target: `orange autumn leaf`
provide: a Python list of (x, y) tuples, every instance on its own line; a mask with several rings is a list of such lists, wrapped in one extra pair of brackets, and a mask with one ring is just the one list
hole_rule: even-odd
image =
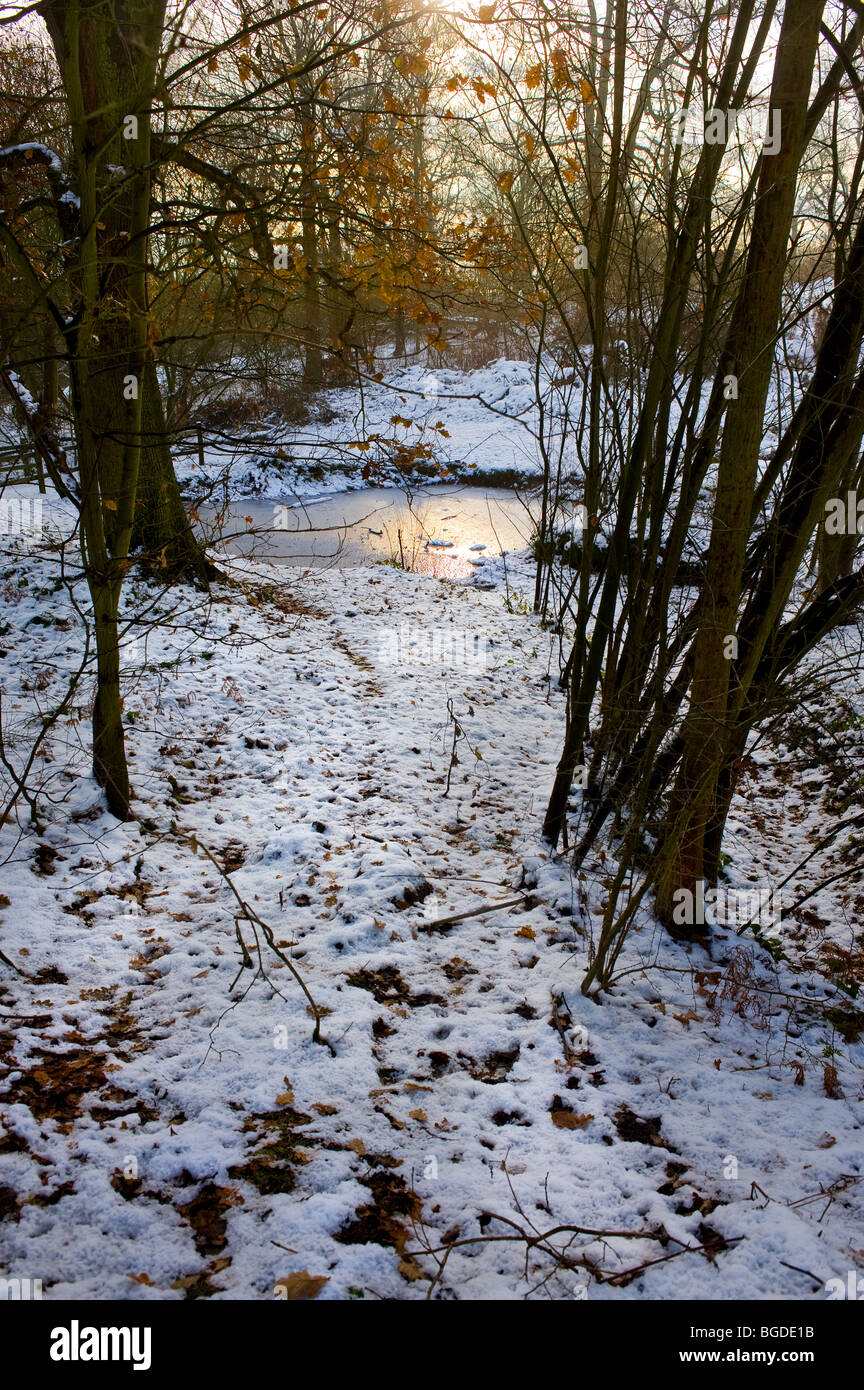
[(325, 1284), (329, 1281), (329, 1276), (311, 1276), (306, 1269), (283, 1277), (276, 1281), (274, 1292), (278, 1299), (290, 1301), (305, 1300), (311, 1300), (317, 1298)]
[(556, 1110), (551, 1112), (552, 1123), (557, 1127), (570, 1130), (585, 1128), (595, 1118), (591, 1113), (580, 1114), (564, 1110)]

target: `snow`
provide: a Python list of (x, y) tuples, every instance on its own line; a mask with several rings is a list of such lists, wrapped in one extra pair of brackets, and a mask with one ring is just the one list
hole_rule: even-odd
[(0, 149), (0, 158), (17, 154), (38, 153), (43, 156), (55, 173), (62, 173), (62, 162), (59, 156), (47, 146), (40, 142), (30, 141)]
[[(371, 462), (380, 468), (380, 480), (401, 482), (403, 476), (394, 462), (393, 446), (428, 446), (442, 477), (470, 479), (482, 475), (539, 477), (542, 459), (537, 446), (538, 417), (533, 364), (500, 358), (483, 368), (467, 372), (396, 366), (385, 377), (322, 392), (313, 407), (313, 417), (305, 426), (289, 426), (275, 418), (266, 422), (250, 441), (249, 435), (237, 449), (209, 443), (205, 451), (205, 477), (202, 481), (197, 453), (188, 453), (177, 473), (198, 488), (228, 474), (230, 491), (236, 495), (262, 492), (269, 496), (312, 501), (350, 487), (364, 487), (363, 468)], [(361, 451), (351, 446), (371, 440), (370, 449)]]
[(38, 404), (17, 373), (10, 369), (8, 375), (19, 402), (29, 416), (35, 415), (38, 409)]
[[(483, 587), (428, 579), (384, 564), (304, 573), (238, 560), (208, 599), (127, 582), (126, 715), (137, 822), (116, 823), (88, 774), (88, 692), (81, 689), (36, 762), (43, 830), (8, 822), (0, 831), (0, 950), (24, 975), (0, 963), (0, 1198), (3, 1274), (43, 1278), (46, 1299), (272, 1298), (276, 1281), (299, 1269), (327, 1279), (319, 1299), (424, 1298), (437, 1263), (422, 1249), (506, 1230), (484, 1211), (519, 1223), (623, 1231), (634, 1237), (575, 1235), (567, 1251), (593, 1269), (568, 1268), (537, 1252), (525, 1277), (524, 1246), (474, 1243), (453, 1250), (434, 1296), (462, 1299), (825, 1299), (824, 1284), (862, 1262), (861, 1041), (845, 1041), (824, 1015), (845, 996), (818, 968), (827, 944), (854, 951), (861, 922), (854, 879), (823, 890), (808, 903), (820, 925), (799, 916), (781, 924), (785, 961), (720, 926), (711, 952), (672, 943), (643, 908), (619, 961), (620, 980), (598, 1004), (579, 993), (614, 856), (608, 843), (577, 874), (542, 849), (538, 827), (561, 742), (564, 700), (550, 681), (557, 642), (519, 602), (534, 573), (524, 555), (487, 559)], [(38, 549), (13, 537), (0, 570), (0, 673), (7, 752), (19, 762), (78, 660), (82, 642), (69, 599)], [(730, 886), (781, 881), (825, 830), (823, 802), (804, 776), (820, 766), (804, 746), (759, 750), (730, 820)], [(243, 968), (236, 936), (238, 905), (227, 880), (197, 846), (207, 846), (300, 973), (321, 1010), (324, 1045), (315, 1044), (307, 1002), (283, 961), (264, 946), (267, 979)], [(436, 638), (447, 662), (412, 661), (404, 626)], [(789, 885), (799, 895), (830, 871), (818, 856)], [(482, 389), (507, 381), (515, 410), (528, 386), (495, 366)], [(476, 635), (483, 662), (460, 660), (454, 633)], [(837, 689), (861, 709), (860, 670)], [(270, 1144), (287, 1164), (268, 1169), (253, 1157)], [(154, 608), (163, 625), (145, 633), (137, 615)], [(388, 1244), (358, 1239), (365, 1218)], [(673, 1254), (616, 1284), (601, 1281)], [(826, 1092), (826, 1062), (837, 1068), (834, 1097)], [(437, 918), (476, 913), (441, 929)]]

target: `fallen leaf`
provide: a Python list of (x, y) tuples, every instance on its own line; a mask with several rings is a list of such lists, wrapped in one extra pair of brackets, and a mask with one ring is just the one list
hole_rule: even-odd
[(309, 1300), (317, 1298), (325, 1284), (330, 1281), (328, 1276), (311, 1276), (306, 1269), (281, 1278), (276, 1281), (275, 1288), (275, 1294), (277, 1298), (288, 1301)]
[(428, 1117), (422, 1109), (418, 1108), (410, 1111), (409, 1114), (410, 1118), (417, 1120), (418, 1122), (425, 1123)]
[(536, 939), (536, 933), (531, 927), (526, 925), (515, 932), (515, 936), (532, 940)]
[(553, 1124), (557, 1127), (572, 1130), (585, 1128), (594, 1118), (593, 1114), (588, 1113), (580, 1115), (566, 1110), (555, 1110), (550, 1113)]

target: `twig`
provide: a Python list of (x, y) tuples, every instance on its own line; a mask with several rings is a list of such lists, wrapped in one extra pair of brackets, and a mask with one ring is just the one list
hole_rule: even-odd
[[(196, 854), (199, 848), (211, 862), (228, 885), (242, 910), (242, 916), (261, 927), (268, 945), (274, 953), (289, 969), (308, 1001), (316, 1021), (312, 1036), (314, 1042), (330, 1046), (320, 1035), (321, 1013), (302, 977), (294, 965), (276, 944), (272, 929), (241, 896), (232, 881), (229, 874), (212, 853), (193, 833), (185, 836), (187, 842)], [(235, 927), (244, 955), (244, 960), (241, 969), (251, 967), (251, 958), (240, 934), (238, 917), (235, 921)]]
[(521, 905), (524, 900), (524, 897), (493, 903), (487, 903), (470, 910), (435, 920), (427, 924), (418, 926), (419, 932), (436, 932), (449, 925), (498, 910)]
[(708, 1243), (696, 1246), (684, 1246), (680, 1249), (670, 1254), (647, 1261), (640, 1265), (605, 1277), (598, 1276), (598, 1282), (616, 1286), (625, 1279), (628, 1283), (637, 1274), (649, 1267), (663, 1263), (688, 1253), (719, 1253), (746, 1238), (742, 1236), (725, 1239), (722, 1247), (715, 1247)]
[(824, 1286), (825, 1281), (810, 1271), (783, 1261), (778, 1262), (784, 1267), (807, 1276), (813, 1280), (818, 1286)]
[(0, 949), (0, 960), (18, 974), (24, 978), (29, 978), (26, 972), (18, 966)]

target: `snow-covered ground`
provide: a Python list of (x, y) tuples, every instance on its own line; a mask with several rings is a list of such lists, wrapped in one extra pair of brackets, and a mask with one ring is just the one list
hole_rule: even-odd
[[(243, 447), (235, 447), (230, 440), (205, 437), (204, 478), (195, 448), (179, 463), (178, 474), (186, 485), (205, 493), (217, 483), (216, 496), (221, 495), (223, 478), (232, 495), (260, 494), (285, 500), (298, 497), (308, 501), (369, 482), (401, 482), (411, 451), (410, 474), (418, 478), (503, 479), (535, 477), (542, 469), (537, 440), (539, 425), (533, 363), (500, 359), (470, 372), (412, 366), (391, 369), (380, 381), (366, 376), (355, 385), (321, 392), (311, 403), (310, 420), (304, 425), (289, 425), (277, 419), (266, 421), (251, 435), (245, 429)], [(541, 379), (541, 392), (558, 407), (572, 390), (563, 383), (552, 387), (552, 367)]]
[[(619, 982), (597, 1003), (579, 993), (613, 863), (608, 842), (572, 877), (566, 858), (548, 860), (538, 829), (564, 721), (552, 643), (529, 611), (530, 565), (512, 556), (482, 571), (489, 588), (426, 578), (382, 565), (307, 574), (239, 562), (211, 596), (151, 592), (129, 580), (128, 612), (151, 605), (162, 626), (128, 633), (126, 713), (137, 822), (116, 824), (87, 775), (89, 686), (77, 695), (33, 764), (41, 825), (6, 823), (0, 836), (0, 1242), (3, 1275), (42, 1279), (47, 1299), (350, 1298), (825, 1299), (825, 1282), (864, 1265), (861, 1041), (848, 980), (861, 977), (861, 887), (850, 877), (821, 892), (775, 931), (790, 957), (777, 963), (746, 936), (718, 929), (711, 951), (674, 944), (643, 910), (619, 960)], [(26, 755), (37, 709), (50, 709), (80, 657), (81, 630), (50, 560), (9, 550), (0, 572), (0, 672), (7, 757)], [(828, 721), (834, 687), (798, 748), (755, 751), (729, 825), (730, 883), (779, 882), (817, 843), (832, 790), (817, 722)], [(792, 877), (793, 898), (830, 872), (831, 846)], [(319, 1044), (310, 1007), (287, 962), (299, 971), (322, 1016)], [(559, 1232), (529, 1252), (518, 1233)], [(827, 978), (829, 960), (842, 961), (846, 991)]]

